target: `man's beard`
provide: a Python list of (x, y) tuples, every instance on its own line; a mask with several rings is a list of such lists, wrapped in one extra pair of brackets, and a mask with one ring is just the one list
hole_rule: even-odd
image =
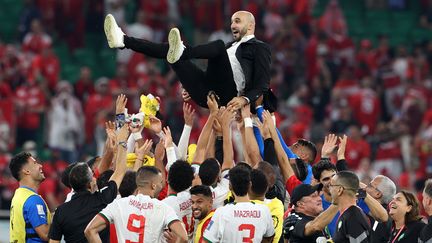
[(235, 38), (235, 41), (240, 41), (247, 33), (247, 27), (242, 28), (239, 32), (239, 34), (238, 38)]

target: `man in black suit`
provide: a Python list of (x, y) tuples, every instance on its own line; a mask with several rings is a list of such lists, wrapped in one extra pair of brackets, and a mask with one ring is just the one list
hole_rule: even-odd
[[(106, 15), (104, 27), (109, 46), (113, 48), (128, 48), (154, 58), (166, 58), (177, 75), (184, 88), (198, 105), (206, 107), (207, 95), (209, 91), (213, 91), (219, 96), (221, 105), (231, 105), (238, 109), (251, 102), (252, 107), (263, 104), (265, 109), (272, 111), (276, 110), (276, 99), (269, 88), (270, 78), (271, 53), (269, 45), (256, 39), (254, 35), (255, 27), (255, 17), (248, 11), (238, 11), (231, 17), (231, 30), (235, 41), (226, 45), (220, 40), (197, 46), (184, 46), (177, 28), (171, 29), (168, 38), (168, 43), (154, 43), (149, 41), (126, 36), (117, 25), (112, 15)], [(206, 70), (202, 70), (189, 60), (192, 59), (208, 59), (208, 65)]]

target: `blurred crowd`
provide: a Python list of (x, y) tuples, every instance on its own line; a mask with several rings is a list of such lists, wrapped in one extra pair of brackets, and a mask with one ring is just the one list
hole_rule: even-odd
[[(366, 180), (382, 173), (395, 180), (400, 188), (414, 190), (423, 188), (424, 179), (432, 175), (432, 81), (429, 67), (432, 63), (432, 42), (420, 40), (413, 46), (390, 46), (387, 35), (379, 36), (377, 45), (366, 39), (356, 43), (348, 35), (348, 27), (338, 1), (330, 1), (321, 17), (314, 17), (311, 12), (317, 1), (302, 0), (268, 1), (217, 0), (197, 1), (155, 0), (148, 1), (120, 0), (76, 0), (72, 1), (26, 1), (19, 24), (19, 38), (16, 43), (0, 43), (0, 207), (8, 210), (13, 192), (17, 184), (8, 171), (7, 166), (12, 153), (18, 150), (44, 151), (44, 168), (47, 179), (41, 184), (41, 196), (55, 204), (64, 201), (65, 189), (57, 183), (59, 175), (67, 164), (101, 154), (106, 139), (104, 122), (113, 118), (113, 101), (118, 94), (123, 93), (129, 97), (128, 107), (129, 113), (136, 113), (140, 106), (139, 95), (150, 93), (161, 98), (161, 117), (164, 123), (170, 126), (175, 139), (179, 138), (183, 124), (181, 89), (173, 72), (164, 64), (135, 53), (118, 50), (116, 75), (112, 77), (93, 77), (90, 67), (82, 66), (78, 80), (63, 80), (60, 76), (62, 65), (52, 47), (55, 42), (66, 42), (71, 52), (84, 45), (85, 33), (102, 33), (103, 19), (106, 13), (112, 13), (126, 34), (155, 41), (164, 41), (171, 26), (179, 26), (184, 29), (186, 41), (197, 44), (216, 39), (230, 40), (229, 16), (238, 9), (245, 9), (253, 13), (257, 20), (256, 36), (272, 45), (272, 88), (279, 98), (277, 124), (287, 144), (291, 144), (301, 137), (316, 143), (319, 152), (324, 136), (330, 132), (349, 136), (345, 155), (350, 167)], [(191, 144), (196, 141), (206, 120), (205, 111), (197, 108), (196, 126), (191, 133)], [(428, 28), (430, 1), (423, 1), (425, 11), (419, 18), (419, 25)], [(134, 23), (126, 17), (131, 11), (136, 18)], [(127, 6), (135, 6), (132, 12)]]

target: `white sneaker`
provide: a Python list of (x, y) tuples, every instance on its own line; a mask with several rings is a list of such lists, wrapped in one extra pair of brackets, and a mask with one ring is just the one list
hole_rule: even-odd
[(119, 28), (116, 22), (114, 17), (110, 14), (109, 14), (105, 17), (104, 24), (104, 30), (107, 38), (108, 44), (110, 48), (121, 48), (125, 46), (124, 43), (124, 35), (123, 31)]
[(169, 49), (167, 55), (167, 61), (171, 64), (172, 64), (178, 61), (182, 55), (183, 52), (185, 48), (181, 39), (179, 30), (176, 28), (172, 28), (169, 33), (168, 37)]

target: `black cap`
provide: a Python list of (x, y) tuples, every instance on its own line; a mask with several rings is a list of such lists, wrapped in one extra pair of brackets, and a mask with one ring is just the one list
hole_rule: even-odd
[(296, 205), (296, 203), (304, 197), (312, 194), (317, 191), (321, 191), (321, 190), (323, 186), (321, 183), (314, 186), (312, 186), (308, 184), (301, 184), (295, 187), (292, 193), (291, 198), (291, 204)]

